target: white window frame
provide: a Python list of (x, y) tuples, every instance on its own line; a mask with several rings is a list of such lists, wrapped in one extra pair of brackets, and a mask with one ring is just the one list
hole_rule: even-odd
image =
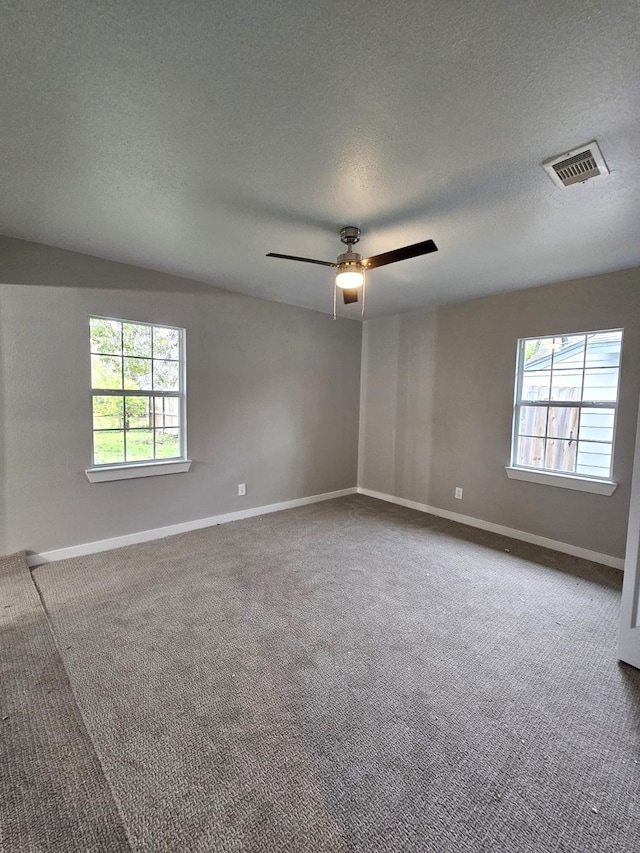
[[(179, 342), (179, 390), (175, 392), (131, 389), (102, 389), (94, 388), (90, 377), (91, 447), (92, 465), (84, 471), (90, 483), (155, 476), (173, 473), (184, 473), (190, 470), (191, 460), (187, 458), (186, 353), (186, 329), (172, 325), (91, 314), (89, 318), (89, 328), (92, 319), (105, 320), (115, 322), (177, 331)], [(168, 459), (161, 459), (100, 464), (93, 464), (94, 450), (93, 400), (94, 396), (113, 396), (121, 398), (135, 396), (146, 397), (175, 398), (179, 399), (180, 418), (180, 427), (179, 431), (180, 445), (179, 456)]]
[[(609, 496), (613, 494), (618, 484), (611, 479), (615, 454), (615, 447), (620, 384), (620, 375), (622, 354), (623, 328), (576, 332), (533, 336), (517, 339), (516, 376), (512, 426), (510, 465), (505, 468), (507, 476), (511, 479)], [(525, 349), (528, 342), (542, 338), (582, 335), (588, 336), (605, 332), (621, 332), (621, 350), (615, 400), (594, 402), (557, 400), (522, 400), (522, 390), (524, 375)], [(611, 447), (611, 469), (608, 477), (598, 477), (562, 472), (552, 469), (527, 467), (517, 463), (520, 411), (523, 405), (546, 408), (614, 409), (613, 436)], [(583, 363), (583, 378), (585, 368)]]

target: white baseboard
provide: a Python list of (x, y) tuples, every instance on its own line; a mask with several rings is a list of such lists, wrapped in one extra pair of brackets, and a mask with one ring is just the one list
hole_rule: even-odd
[(41, 553), (27, 553), (27, 564), (33, 566), (90, 554), (154, 540), (181, 533), (204, 528), (242, 519), (307, 505), (356, 493), (357, 489), (354, 487), (336, 491), (228, 513), (120, 536)]
[(470, 526), (540, 546), (622, 570), (624, 569), (624, 559), (603, 554), (519, 530), (507, 527), (472, 517), (409, 500), (374, 491), (369, 489), (358, 487), (357, 492), (361, 494), (444, 518)]
[(92, 542), (46, 552), (27, 554), (27, 565), (33, 566), (109, 550), (242, 519), (276, 512), (357, 493), (444, 518), (470, 526), (609, 566), (620, 570), (624, 570), (624, 559), (603, 554), (544, 537), (485, 521), (480, 519), (364, 488), (351, 488), (228, 513)]

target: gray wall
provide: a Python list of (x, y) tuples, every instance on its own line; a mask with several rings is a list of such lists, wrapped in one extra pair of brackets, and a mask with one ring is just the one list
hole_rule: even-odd
[[(238, 510), (351, 487), (356, 485), (359, 403), (361, 324), (347, 320), (333, 321), (328, 315), (234, 294), (162, 274), (26, 242), (0, 238), (0, 554), (23, 548), (40, 552)], [(94, 314), (186, 327), (188, 408), (188, 454), (195, 461), (190, 473), (95, 484), (88, 483), (83, 470), (90, 465), (91, 432), (88, 316)], [(247, 483), (247, 497), (237, 498), (237, 483)]]
[(365, 322), (363, 336), (359, 476), (359, 485), (384, 493), (422, 502), (429, 491), (431, 472), (436, 342), (436, 313), (421, 312), (373, 319)]
[[(479, 299), (421, 314), (381, 318), (364, 323), (359, 486), (503, 525), (617, 557), (624, 556), (640, 378), (640, 268)], [(503, 468), (509, 463), (516, 348), (517, 338), (618, 327), (625, 328), (614, 472), (619, 487), (611, 498), (508, 479)], [(453, 499), (454, 486), (464, 487), (463, 502)]]

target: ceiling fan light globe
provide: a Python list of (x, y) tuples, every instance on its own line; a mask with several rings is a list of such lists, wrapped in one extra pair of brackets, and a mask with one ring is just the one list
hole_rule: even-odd
[(345, 289), (356, 289), (362, 286), (364, 282), (364, 273), (361, 271), (351, 269), (349, 270), (338, 271), (335, 282), (337, 287)]

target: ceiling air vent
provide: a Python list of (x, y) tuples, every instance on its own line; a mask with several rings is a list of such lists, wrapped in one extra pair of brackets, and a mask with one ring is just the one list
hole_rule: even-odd
[(542, 164), (554, 183), (560, 187), (567, 187), (573, 184), (582, 183), (597, 176), (608, 175), (609, 171), (596, 140), (588, 144), (553, 158)]

